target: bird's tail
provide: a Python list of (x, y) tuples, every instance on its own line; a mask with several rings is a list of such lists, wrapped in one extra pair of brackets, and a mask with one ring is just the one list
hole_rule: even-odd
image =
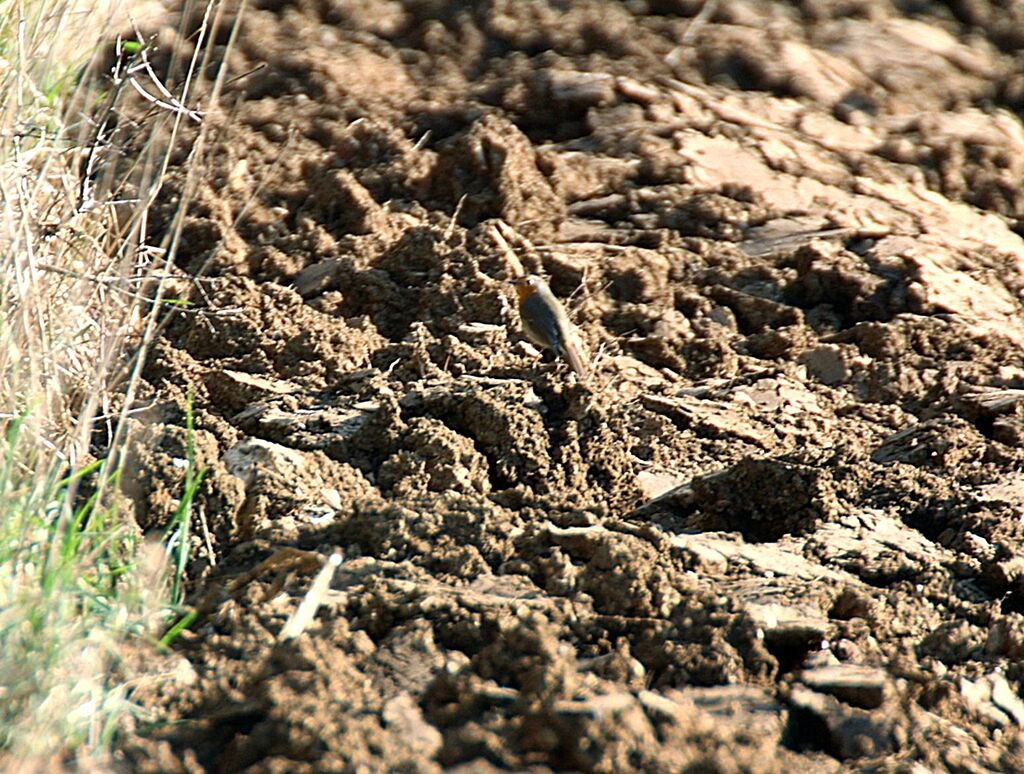
[(577, 375), (581, 382), (585, 382), (589, 379), (588, 359), (585, 349), (579, 336), (577, 331), (574, 329), (569, 332), (566, 340), (563, 345), (563, 355), (573, 370)]

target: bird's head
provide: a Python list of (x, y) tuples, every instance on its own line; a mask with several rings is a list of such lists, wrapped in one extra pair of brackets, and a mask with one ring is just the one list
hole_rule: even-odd
[(517, 277), (514, 282), (520, 303), (531, 297), (538, 292), (544, 287), (544, 283), (542, 279), (536, 275), (530, 274)]

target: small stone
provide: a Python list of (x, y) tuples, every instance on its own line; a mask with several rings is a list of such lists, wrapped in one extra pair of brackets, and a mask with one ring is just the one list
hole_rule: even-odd
[(799, 358), (799, 362), (806, 367), (809, 374), (822, 384), (830, 386), (840, 384), (848, 380), (850, 376), (849, 370), (843, 358), (841, 349), (835, 345), (825, 345), (805, 351)]
[[(882, 754), (896, 750), (899, 744), (893, 720), (886, 715), (845, 705), (833, 697), (796, 685), (792, 690), (788, 700), (791, 709), (788, 732), (791, 738), (799, 739), (843, 760)], [(823, 730), (826, 734), (822, 737), (817, 729)]]
[(991, 700), (994, 705), (1011, 717), (1016, 725), (1024, 727), (1024, 703), (1002, 675), (992, 675), (988, 678), (991, 685)]
[(805, 670), (800, 674), (799, 679), (803, 684), (817, 691), (829, 694), (848, 704), (867, 709), (873, 709), (882, 705), (887, 694), (888, 682), (884, 670), (878, 668), (848, 664), (822, 666)]

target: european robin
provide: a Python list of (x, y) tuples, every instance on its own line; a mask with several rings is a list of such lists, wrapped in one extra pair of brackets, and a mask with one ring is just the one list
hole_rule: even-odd
[(519, 301), (518, 309), (524, 331), (529, 339), (537, 345), (549, 349), (567, 361), (581, 381), (586, 381), (588, 374), (578, 335), (563, 306), (553, 294), (544, 280), (534, 274), (516, 278), (515, 284)]

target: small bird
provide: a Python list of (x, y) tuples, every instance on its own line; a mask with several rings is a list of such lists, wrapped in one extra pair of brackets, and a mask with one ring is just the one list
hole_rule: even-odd
[(515, 284), (519, 301), (518, 308), (524, 331), (529, 339), (539, 346), (550, 349), (568, 362), (581, 381), (587, 381), (588, 375), (585, 359), (581, 353), (581, 346), (578, 335), (562, 305), (552, 293), (545, 281), (536, 275), (526, 275), (516, 279)]

